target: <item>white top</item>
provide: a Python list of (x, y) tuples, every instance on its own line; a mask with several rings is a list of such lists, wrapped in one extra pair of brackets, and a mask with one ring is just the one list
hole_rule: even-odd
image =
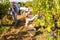
[(20, 7), (20, 10), (23, 10), (28, 11), (28, 8), (24, 7)]

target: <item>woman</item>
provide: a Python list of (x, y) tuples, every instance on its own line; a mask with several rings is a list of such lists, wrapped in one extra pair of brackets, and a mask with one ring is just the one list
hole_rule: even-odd
[(32, 15), (28, 14), (26, 20), (25, 26), (27, 27), (29, 23), (29, 22), (33, 21), (34, 18), (38, 17), (38, 14), (33, 17)]

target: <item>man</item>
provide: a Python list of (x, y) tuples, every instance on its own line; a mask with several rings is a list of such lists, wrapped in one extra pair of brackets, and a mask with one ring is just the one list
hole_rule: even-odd
[(16, 2), (15, 4), (17, 8), (18, 14), (20, 14), (20, 6), (19, 2)]
[(11, 5), (10, 10), (14, 18), (15, 24), (16, 26), (18, 22), (17, 18), (18, 10), (15, 4), (15, 2), (11, 2)]

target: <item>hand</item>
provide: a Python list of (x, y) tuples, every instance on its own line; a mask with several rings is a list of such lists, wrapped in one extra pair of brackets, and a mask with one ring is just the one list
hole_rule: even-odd
[(35, 16), (38, 17), (38, 14)]

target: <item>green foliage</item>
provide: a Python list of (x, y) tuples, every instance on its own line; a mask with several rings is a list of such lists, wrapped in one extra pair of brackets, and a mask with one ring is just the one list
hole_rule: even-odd
[(20, 6), (24, 6), (25, 5), (24, 2), (19, 2)]
[[(52, 27), (54, 27), (53, 18), (54, 13), (53, 15), (52, 10), (52, 9), (56, 9), (55, 8), (53, 4), (53, 1), (51, 0), (44, 0), (40, 1), (36, 0), (36, 4), (34, 0), (33, 9), (33, 13), (37, 12), (36, 13), (38, 12), (36, 11), (42, 10), (42, 14), (41, 12), (42, 16), (42, 21), (41, 19), (39, 20), (40, 24), (40, 26), (44, 26), (48, 28), (49, 29)], [(45, 14), (45, 12), (46, 12), (46, 13)], [(38, 19), (37, 18), (37, 20), (38, 20)]]
[(1, 26), (0, 29), (0, 34), (3, 33), (5, 27)]
[(44, 38), (46, 38), (46, 40), (55, 40), (53, 36), (50, 36), (50, 33), (46, 33), (48, 34), (44, 34)]
[(31, 4), (33, 3), (28, 1), (25, 3), (25, 6), (33, 6)]
[(0, 13), (1, 17), (2, 15), (6, 15), (8, 13), (9, 3), (8, 1), (3, 1), (5, 2), (0, 3)]
[(60, 34), (60, 29), (58, 29), (58, 34)]
[(60, 40), (60, 37), (58, 37), (58, 40)]
[[(33, 2), (27, 2), (26, 5), (28, 6), (32, 6), (33, 10), (33, 12), (32, 10), (33, 14), (37, 14), (38, 11), (42, 11), (43, 12), (39, 14), (42, 14), (42, 19), (39, 19), (37, 18), (33, 20), (38, 23), (36, 24), (39, 26), (43, 26), (48, 27), (45, 29), (48, 29), (46, 30), (50, 32), (52, 27), (54, 27), (55, 23), (54, 25), (54, 20), (55, 20), (59, 21), (58, 20), (60, 16), (59, 17), (60, 13), (59, 14), (60, 11), (58, 7), (59, 7), (59, 0), (33, 0)], [(54, 15), (54, 19), (53, 17)], [(58, 24), (60, 23), (56, 23)]]

